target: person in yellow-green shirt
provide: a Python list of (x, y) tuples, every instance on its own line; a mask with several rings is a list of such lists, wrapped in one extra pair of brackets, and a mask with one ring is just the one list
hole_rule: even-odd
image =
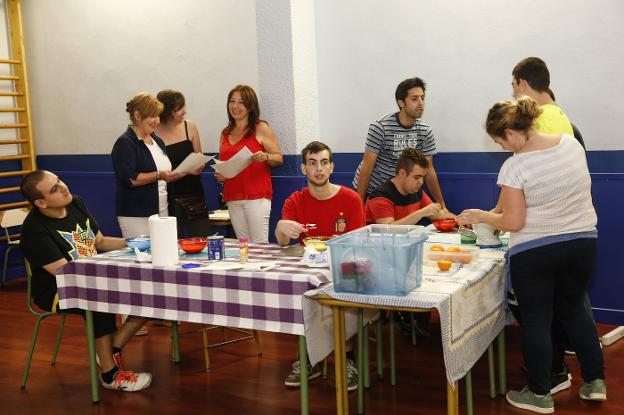
[(514, 68), (512, 72), (512, 83), (513, 96), (517, 99), (522, 96), (529, 96), (539, 105), (542, 110), (542, 114), (535, 120), (533, 128), (545, 134), (559, 134), (563, 133), (573, 135), (573, 131), (572, 126), (568, 118), (558, 105), (557, 106), (551, 94), (550, 87), (550, 76), (549, 71), (544, 61), (536, 57), (528, 57), (519, 62)]
[(512, 85), (513, 95), (516, 99), (522, 96), (529, 96), (540, 105), (542, 113), (535, 121), (533, 126), (535, 130), (539, 131), (546, 134), (560, 134), (564, 133), (575, 137), (580, 144), (585, 148), (584, 142), (579, 130), (573, 125), (560, 107), (556, 104), (554, 94), (550, 88), (550, 73), (545, 63), (542, 59), (535, 57), (529, 57), (520, 61), (514, 68), (512, 72)]

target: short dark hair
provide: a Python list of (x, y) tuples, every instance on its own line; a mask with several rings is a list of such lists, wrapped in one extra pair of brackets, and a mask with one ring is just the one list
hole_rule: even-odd
[(532, 89), (539, 92), (549, 92), (550, 80), (550, 76), (549, 71), (544, 61), (537, 57), (529, 57), (520, 61), (514, 68), (512, 72), (512, 75), (517, 82), (523, 79), (527, 82)]
[(27, 200), (33, 205), (35, 200), (40, 199), (44, 197), (42, 193), (36, 188), (43, 178), (48, 171), (44, 170), (37, 170), (27, 174), (22, 180), (20, 186), (20, 190), (26, 200)]
[(185, 106), (185, 97), (181, 92), (169, 89), (161, 90), (157, 95), (157, 99), (162, 103), (164, 107), (162, 112), (160, 115), (160, 119), (161, 123), (167, 123), (172, 117), (172, 113), (181, 109)]
[(423, 91), (426, 91), (426, 84), (421, 78), (415, 77), (413, 78), (409, 78), (401, 82), (397, 87), (395, 93), (395, 98), (397, 101), (406, 99), (409, 90), (416, 87), (420, 87)]
[(307, 161), (306, 159), (308, 154), (315, 154), (319, 153), (324, 150), (328, 151), (329, 155), (329, 161), (333, 163), (333, 158), (331, 149), (325, 144), (319, 141), (312, 141), (303, 148), (301, 152), (301, 161), (304, 165)]
[(420, 151), (414, 148), (406, 148), (401, 154), (397, 162), (396, 170), (397, 175), (401, 169), (405, 170), (408, 175), (412, 170), (414, 165), (417, 165), (427, 170), (429, 166), (429, 162), (425, 155)]

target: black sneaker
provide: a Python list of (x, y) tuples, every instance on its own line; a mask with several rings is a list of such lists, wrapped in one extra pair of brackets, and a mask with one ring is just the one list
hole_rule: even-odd
[(353, 360), (347, 358), (346, 362), (347, 374), (347, 389), (350, 393), (350, 391), (354, 391), (358, 389), (358, 370)]
[[(288, 387), (300, 387), (301, 383), (300, 363), (297, 359), (292, 365), (292, 370), (285, 380), (284, 384)], [(320, 365), (318, 364), (311, 366), (308, 363), (308, 380), (316, 378), (320, 376), (322, 371)]]

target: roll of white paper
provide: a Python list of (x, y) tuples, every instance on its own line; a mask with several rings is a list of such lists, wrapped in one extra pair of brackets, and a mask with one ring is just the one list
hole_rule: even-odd
[(174, 265), (178, 263), (177, 228), (177, 222), (175, 217), (161, 217), (156, 214), (149, 217), (148, 223), (151, 242), (151, 253), (153, 265), (163, 266)]

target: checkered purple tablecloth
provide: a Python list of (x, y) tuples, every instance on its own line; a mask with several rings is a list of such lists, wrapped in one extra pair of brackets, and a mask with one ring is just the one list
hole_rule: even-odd
[[(331, 278), (328, 268), (310, 268), (300, 262), (300, 257), (276, 257), (281, 248), (272, 244), (255, 244), (249, 246), (249, 261), (274, 261), (275, 266), (265, 271), (245, 270), (214, 271), (201, 268), (184, 269), (180, 265), (163, 267), (136, 262), (128, 250), (115, 252), (82, 259), (65, 264), (56, 277), (61, 308), (78, 308), (103, 312), (134, 315), (171, 320), (193, 322), (301, 335), (305, 335), (302, 305), (302, 295), (307, 291), (318, 287)], [(196, 256), (180, 257), (207, 265), (208, 261), (202, 261)], [(226, 249), (233, 249), (235, 245), (226, 243)]]

